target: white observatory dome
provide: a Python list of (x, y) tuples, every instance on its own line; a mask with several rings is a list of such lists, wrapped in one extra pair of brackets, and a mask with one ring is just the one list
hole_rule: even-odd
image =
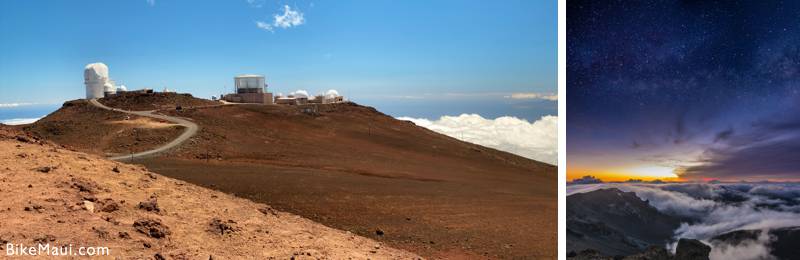
[(107, 81), (104, 85), (104, 93), (107, 94), (115, 94), (117, 90), (116, 89), (116, 88), (112, 83)]
[(101, 63), (91, 63), (86, 66), (84, 72), (84, 76), (86, 88), (86, 99), (100, 98), (104, 97), (104, 93), (107, 84), (112, 85), (108, 81), (108, 68), (105, 64)]
[(298, 91), (291, 92), (290, 95), (292, 95), (296, 98), (308, 98), (309, 96), (308, 92), (304, 90), (296, 90)]
[(332, 99), (337, 97), (340, 96), (338, 92), (339, 91), (333, 90), (335, 89), (330, 89), (324, 94), (325, 98), (328, 98)]

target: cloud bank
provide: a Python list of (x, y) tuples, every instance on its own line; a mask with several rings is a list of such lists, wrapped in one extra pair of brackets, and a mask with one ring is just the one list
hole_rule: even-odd
[(258, 28), (270, 31), (274, 31), (274, 28), (286, 29), (304, 24), (305, 22), (304, 13), (292, 9), (289, 5), (283, 5), (283, 14), (273, 14), (273, 21), (270, 23), (263, 21), (255, 21), (256, 25)]
[(28, 124), (33, 123), (37, 121), (42, 118), (18, 118), (14, 119), (8, 119), (0, 120), (0, 124), (11, 125), (17, 125)]
[(532, 92), (528, 93), (514, 93), (509, 96), (506, 96), (506, 98), (517, 99), (539, 99), (543, 100), (556, 101), (558, 100), (558, 96), (557, 94), (549, 93), (537, 93)]
[[(605, 184), (575, 185), (567, 186), (567, 195), (587, 192), (607, 188), (617, 188), (624, 191), (634, 192), (639, 197), (663, 213), (691, 220), (684, 223), (674, 231), (674, 238), (693, 238), (702, 240), (713, 245), (710, 259), (732, 259), (727, 257), (734, 256), (738, 259), (768, 259), (769, 254), (767, 244), (770, 240), (765, 231), (781, 228), (800, 226), (800, 183), (741, 183), (717, 184), (695, 183), (664, 184), (658, 185), (648, 184), (607, 183)], [(727, 244), (710, 238), (737, 230), (761, 230), (763, 234), (756, 239), (737, 244)]]
[(18, 107), (22, 106), (35, 105), (35, 103), (0, 103), (0, 108), (9, 108)]
[(459, 116), (444, 116), (437, 120), (432, 120), (417, 118), (401, 117), (397, 119), (411, 121), (417, 125), (457, 139), (508, 152), (531, 159), (557, 165), (557, 116), (545, 116), (534, 122), (514, 117), (501, 117), (494, 119), (487, 119), (475, 114), (463, 114)]

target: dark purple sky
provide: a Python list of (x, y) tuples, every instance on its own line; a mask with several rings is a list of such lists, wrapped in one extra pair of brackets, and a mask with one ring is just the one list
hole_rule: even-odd
[(617, 171), (644, 166), (672, 167), (683, 179), (774, 180), (800, 179), (800, 1), (746, 1), (739, 3), (731, 1), (650, 1), (643, 3), (628, 1), (569, 1), (567, 17), (567, 146), (568, 171), (572, 174)]

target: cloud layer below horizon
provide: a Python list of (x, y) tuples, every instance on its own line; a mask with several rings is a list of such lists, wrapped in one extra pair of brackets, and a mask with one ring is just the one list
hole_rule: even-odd
[(685, 222), (675, 231), (674, 238), (693, 238), (702, 240), (713, 245), (711, 259), (731, 259), (726, 257), (737, 254), (739, 259), (770, 259), (766, 244), (770, 239), (763, 237), (736, 245), (725, 244), (711, 239), (715, 236), (738, 230), (770, 230), (779, 228), (800, 226), (800, 183), (742, 183), (720, 184), (693, 183), (655, 184), (605, 183), (604, 184), (568, 185), (567, 195), (589, 192), (600, 189), (615, 188), (628, 192), (634, 192), (640, 198), (647, 201), (661, 212), (669, 215), (695, 219), (692, 223)]
[(0, 124), (11, 125), (17, 125), (28, 124), (33, 123), (37, 121), (42, 118), (16, 118), (12, 119), (6, 119), (0, 120)]
[(519, 155), (531, 159), (555, 165), (557, 164), (558, 142), (557, 124), (558, 120), (557, 116), (545, 116), (533, 123), (526, 120), (507, 116), (494, 119), (487, 119), (475, 114), (463, 114), (459, 116), (444, 116), (437, 120), (432, 120), (419, 118), (399, 117), (398, 120), (407, 120), (436, 132), (461, 140)]

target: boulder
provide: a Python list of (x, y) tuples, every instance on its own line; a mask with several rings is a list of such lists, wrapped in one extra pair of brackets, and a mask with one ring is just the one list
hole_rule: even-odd
[(673, 259), (678, 260), (709, 260), (709, 256), (711, 249), (711, 247), (698, 240), (692, 239), (679, 239), (678, 243), (675, 256)]

